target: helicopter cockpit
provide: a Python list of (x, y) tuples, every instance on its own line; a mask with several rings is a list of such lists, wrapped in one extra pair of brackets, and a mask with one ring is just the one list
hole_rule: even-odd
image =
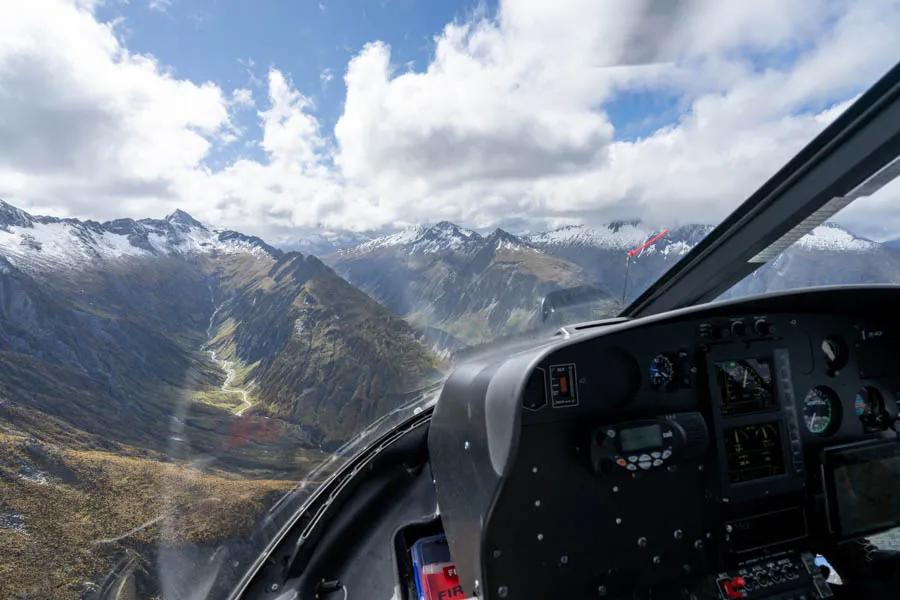
[[(336, 473), (278, 537), (234, 598), (439, 598), (748, 599), (897, 598), (900, 555), (875, 548), (866, 537), (900, 526), (900, 443), (897, 428), (900, 399), (900, 286), (834, 286), (715, 301), (721, 294), (855, 198), (873, 193), (900, 172), (900, 69), (898, 65), (615, 319), (566, 325), (538, 339), (508, 340), (461, 360), (444, 383), (435, 409), (418, 412)], [(544, 314), (553, 316), (567, 299), (589, 299), (592, 290), (580, 289), (544, 302)], [(416, 582), (434, 576), (444, 583), (437, 595), (424, 594)]]

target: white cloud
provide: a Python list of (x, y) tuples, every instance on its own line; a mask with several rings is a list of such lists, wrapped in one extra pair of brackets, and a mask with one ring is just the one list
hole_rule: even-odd
[(231, 106), (242, 108), (253, 107), (255, 106), (252, 90), (245, 88), (237, 88), (232, 91)]
[(212, 83), (197, 84), (170, 76), (152, 57), (131, 53), (118, 42), (112, 26), (98, 23), (87, 10), (65, 2), (35, 0), (24, 3), (0, 3), (0, 196), (49, 207), (61, 212), (92, 215), (152, 210), (153, 204), (176, 194), (175, 179), (181, 173), (197, 170), (218, 136), (231, 128), (226, 103), (221, 90)]
[[(7, 141), (0, 146), (0, 197), (95, 217), (159, 214), (178, 204), (203, 219), (279, 240), (298, 228), (317, 225), (363, 229), (448, 218), (481, 228), (512, 223), (533, 227), (634, 216), (665, 223), (720, 220), (839, 113), (843, 106), (889, 68), (900, 53), (900, 8), (895, 1), (850, 2), (805, 0), (738, 3), (703, 0), (681, 2), (503, 1), (496, 19), (477, 12), (470, 20), (449, 25), (435, 37), (434, 59), (420, 72), (395, 67), (388, 44), (374, 41), (358, 51), (345, 70), (346, 102), (332, 139), (317, 120), (314, 102), (276, 68), (257, 78), (253, 60), (241, 61), (253, 87), (267, 90), (265, 99), (241, 87), (226, 97), (217, 86), (175, 79), (149, 57), (129, 53), (117, 40), (110, 26), (97, 23), (88, 8), (41, 0), (14, 14), (0, 15), (0, 137)], [(639, 140), (619, 141), (604, 107), (623, 92), (677, 96), (686, 109), (675, 121)], [(258, 105), (265, 161), (241, 159), (215, 173), (201, 165), (211, 147), (234, 138), (229, 112)], [(332, 80), (331, 70), (320, 73), (322, 86)]]
[(173, 0), (148, 0), (148, 8), (151, 10), (166, 13), (171, 6)]
[(328, 84), (332, 81), (334, 76), (332, 70), (329, 68), (324, 68), (320, 73), (320, 80), (322, 84), (323, 88), (328, 86)]

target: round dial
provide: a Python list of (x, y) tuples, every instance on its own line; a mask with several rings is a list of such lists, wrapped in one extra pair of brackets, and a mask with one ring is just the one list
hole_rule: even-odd
[(837, 426), (840, 413), (840, 401), (836, 393), (828, 387), (820, 386), (810, 389), (803, 401), (803, 416), (806, 427), (809, 432), (816, 435), (824, 435), (833, 431)]
[(653, 387), (657, 389), (663, 389), (667, 388), (672, 384), (675, 374), (674, 366), (672, 361), (666, 354), (659, 354), (653, 358), (650, 364), (649, 373), (650, 382)]
[(886, 410), (883, 397), (877, 388), (869, 386), (865, 386), (858, 391), (854, 402), (855, 408), (855, 412), (866, 429), (871, 430), (882, 430), (886, 429), (889, 423), (889, 417)]

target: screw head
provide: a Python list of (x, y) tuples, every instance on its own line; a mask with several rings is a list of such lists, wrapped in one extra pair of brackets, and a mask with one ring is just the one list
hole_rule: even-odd
[(567, 555), (562, 555), (559, 560), (560, 564), (564, 565), (568, 564), (569, 558)]
[(538, 533), (537, 536), (537, 540), (539, 541), (543, 541), (544, 537), (545, 536), (541, 533)]
[(507, 586), (499, 586), (497, 590), (498, 597), (502, 598), (506, 598), (508, 595), (508, 591), (509, 591)]
[(637, 543), (638, 547), (643, 548), (647, 547), (647, 538), (642, 536), (638, 538)]

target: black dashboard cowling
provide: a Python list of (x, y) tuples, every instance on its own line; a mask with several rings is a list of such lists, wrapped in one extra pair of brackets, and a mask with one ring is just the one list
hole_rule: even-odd
[[(749, 522), (755, 515), (794, 510), (810, 521), (784, 547), (797, 548), (818, 536), (813, 510), (816, 469), (792, 468), (792, 448), (797, 443), (809, 457), (825, 444), (861, 440), (871, 433), (850, 416), (827, 439), (804, 433), (795, 442), (797, 400), (787, 391), (815, 384), (819, 375), (836, 388), (854, 389), (864, 376), (848, 368), (836, 380), (812, 353), (815, 340), (844, 326), (847, 338), (864, 319), (891, 318), (900, 298), (900, 286), (852, 286), (761, 296), (739, 301), (720, 302), (600, 327), (569, 328), (566, 335), (530, 341), (475, 356), (458, 366), (446, 381), (429, 430), (429, 450), (443, 523), (464, 591), (485, 598), (631, 596), (623, 585), (651, 587), (729, 567), (753, 556), (750, 541), (738, 549), (725, 531), (728, 524)], [(712, 389), (718, 356), (775, 355), (779, 352), (791, 355), (794, 380), (773, 387), (777, 403), (759, 414), (724, 414)], [(668, 464), (660, 457), (611, 451), (597, 436), (630, 422), (647, 429), (655, 421), (694, 424), (690, 452)], [(767, 454), (787, 467), (751, 484), (733, 484), (721, 437), (736, 428), (749, 431), (779, 430), (781, 449)], [(770, 315), (772, 327), (762, 335), (748, 332), (746, 339), (707, 340), (708, 326), (728, 325), (733, 315)], [(661, 391), (642, 375), (656, 352), (669, 350), (684, 376), (677, 386)], [(547, 404), (533, 399), (536, 377), (543, 378)], [(599, 468), (598, 458), (622, 461), (623, 470)], [(852, 414), (852, 394), (844, 411)]]

